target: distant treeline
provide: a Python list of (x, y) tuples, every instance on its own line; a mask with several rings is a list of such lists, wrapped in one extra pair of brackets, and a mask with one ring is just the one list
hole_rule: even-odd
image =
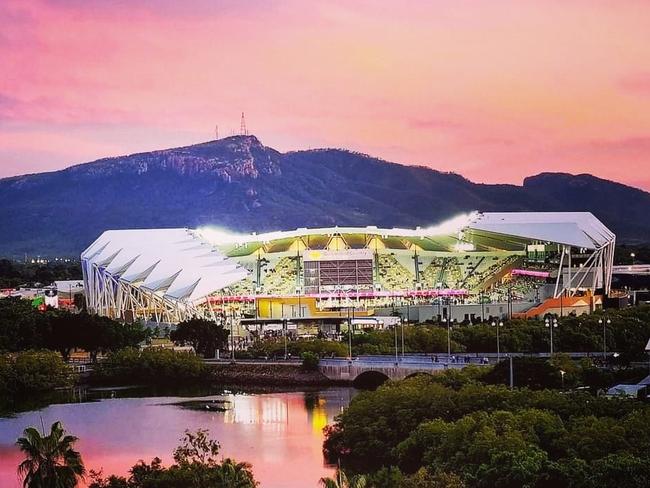
[(31, 286), (37, 284), (50, 285), (53, 281), (62, 280), (71, 280), (82, 279), (81, 267), (79, 262), (72, 262), (56, 261), (45, 263), (23, 263), (7, 259), (0, 259), (0, 288), (14, 288), (23, 285)]
[(623, 244), (615, 247), (615, 264), (619, 265), (632, 264), (633, 262), (636, 264), (650, 264), (650, 245), (629, 245)]

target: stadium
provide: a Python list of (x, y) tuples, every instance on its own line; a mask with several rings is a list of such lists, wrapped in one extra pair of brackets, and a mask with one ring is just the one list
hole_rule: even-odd
[(589, 313), (602, 306), (604, 298), (610, 293), (615, 235), (589, 212), (491, 213), (472, 212), (432, 227), (411, 229), (366, 227), (335, 227), (252, 234), (239, 234), (214, 228), (107, 230), (81, 254), (81, 258), (88, 311), (126, 321), (141, 320), (170, 325), (194, 316), (236, 322), (240, 336), (251, 330), (272, 331), (282, 327), (340, 331), (340, 324), (354, 323), (364, 327), (384, 327), (400, 316), (409, 321), (445, 321), (472, 322), (509, 317), (539, 317), (549, 314)]

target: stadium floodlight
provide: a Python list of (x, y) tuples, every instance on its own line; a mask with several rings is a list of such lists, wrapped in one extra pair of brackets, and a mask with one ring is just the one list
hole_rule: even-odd
[(248, 236), (237, 234), (227, 230), (209, 226), (197, 228), (198, 235), (210, 243), (215, 245), (238, 244), (242, 244), (250, 240)]
[(458, 252), (474, 251), (475, 249), (474, 245), (470, 243), (466, 242), (459, 242), (454, 245), (454, 250)]
[(478, 216), (478, 212), (474, 211), (469, 213), (458, 215), (439, 224), (432, 226), (422, 228), (418, 228), (414, 231), (409, 231), (410, 235), (432, 236), (441, 235), (455, 235), (466, 227)]

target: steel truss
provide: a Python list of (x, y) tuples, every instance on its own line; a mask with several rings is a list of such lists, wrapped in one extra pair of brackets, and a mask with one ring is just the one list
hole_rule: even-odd
[(153, 321), (157, 323), (177, 323), (195, 317), (214, 319), (215, 315), (212, 310), (201, 306), (201, 302), (195, 303), (170, 299), (164, 296), (164, 290), (153, 291), (141, 286), (142, 282), (128, 282), (121, 280), (118, 275), (113, 275), (100, 266), (85, 262), (83, 267), (84, 281), (86, 292), (86, 304), (89, 312), (119, 320), (142, 320)]
[[(557, 247), (560, 254), (560, 259), (553, 297), (558, 298), (561, 296), (575, 296), (578, 291), (584, 287), (593, 289), (602, 288), (607, 296), (611, 291), (615, 244), (615, 238), (613, 237), (607, 243), (593, 250), (586, 261), (581, 267), (577, 268), (572, 267), (571, 259), (571, 246), (563, 245)], [(566, 267), (568, 278), (565, 283), (563, 272)]]

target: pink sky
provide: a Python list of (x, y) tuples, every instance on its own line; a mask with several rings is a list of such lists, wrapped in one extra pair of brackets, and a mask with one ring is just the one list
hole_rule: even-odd
[(452, 1), (388, 1), (376, 0), (316, 2), (305, 1), (171, 0), (0, 0), (0, 176), (56, 169), (97, 158), (201, 142), (212, 138), (217, 123), (223, 136), (239, 128), (239, 114), (245, 110), (249, 129), (267, 145), (282, 151), (318, 147), (344, 147), (394, 161), (460, 173), (475, 181), (520, 183), (525, 176), (545, 171), (585, 172), (650, 189), (650, 2), (642, 0)]

